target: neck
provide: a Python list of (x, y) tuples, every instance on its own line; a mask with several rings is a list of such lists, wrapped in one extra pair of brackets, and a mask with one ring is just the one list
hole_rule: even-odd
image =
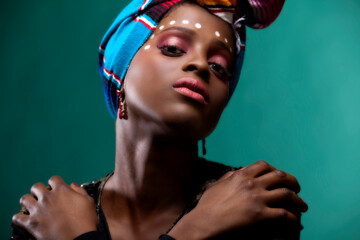
[(185, 205), (191, 182), (194, 175), (194, 165), (197, 158), (197, 141), (193, 139), (189, 139), (177, 136), (164, 136), (167, 134), (159, 134), (152, 130), (154, 128), (146, 125), (146, 123), (133, 122), (126, 120), (117, 120), (116, 127), (116, 158), (114, 174), (110, 179), (107, 185), (107, 189), (117, 196), (121, 196), (131, 207), (151, 211), (155, 209), (183, 206)]

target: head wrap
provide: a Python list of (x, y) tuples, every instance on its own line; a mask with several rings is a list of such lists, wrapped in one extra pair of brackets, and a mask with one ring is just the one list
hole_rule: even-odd
[[(141, 47), (148, 39), (156, 28), (162, 18), (171, 8), (177, 4), (188, 0), (133, 0), (117, 17), (108, 30), (102, 40), (99, 49), (99, 70), (103, 83), (103, 87), (106, 103), (111, 116), (116, 119), (119, 102), (119, 92), (129, 66), (134, 56)], [(244, 56), (245, 46), (245, 24), (253, 28), (263, 28), (271, 24), (279, 14), (281, 10), (285, 0), (192, 0), (229, 23), (232, 24), (236, 38), (237, 53), (236, 54), (237, 58), (229, 85), (229, 99), (233, 93), (239, 78)]]

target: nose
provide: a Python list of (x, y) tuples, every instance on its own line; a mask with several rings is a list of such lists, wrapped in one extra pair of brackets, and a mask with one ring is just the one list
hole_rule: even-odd
[(194, 72), (194, 73), (205, 81), (208, 82), (210, 75), (208, 63), (206, 58), (197, 53), (193, 53), (193, 55), (189, 57), (182, 67), (182, 70), (186, 72)]

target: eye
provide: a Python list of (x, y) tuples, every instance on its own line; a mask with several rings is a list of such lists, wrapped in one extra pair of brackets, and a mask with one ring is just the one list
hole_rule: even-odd
[(175, 45), (163, 45), (158, 47), (161, 51), (163, 55), (171, 57), (178, 57), (183, 55), (187, 52), (181, 48)]
[(211, 69), (215, 74), (217, 77), (223, 80), (228, 80), (231, 76), (227, 69), (220, 64), (215, 62), (209, 62), (209, 65)]

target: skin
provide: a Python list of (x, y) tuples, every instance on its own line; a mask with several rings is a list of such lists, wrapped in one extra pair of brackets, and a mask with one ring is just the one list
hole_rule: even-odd
[[(196, 5), (184, 4), (174, 10), (160, 22), (160, 26), (134, 57), (127, 73), (124, 87), (128, 119), (116, 119), (116, 157), (114, 174), (105, 185), (101, 199), (102, 207), (109, 225), (110, 232), (113, 239), (157, 239), (159, 235), (167, 231), (185, 207), (192, 181), (197, 173), (194, 169), (194, 163), (197, 158), (197, 141), (209, 135), (215, 127), (227, 102), (229, 78), (225, 73), (232, 70), (233, 58), (231, 50), (234, 46), (231, 29), (226, 23)], [(228, 236), (248, 236), (252, 239), (297, 239), (300, 229), (300, 213), (307, 210), (307, 205), (297, 194), (300, 188), (296, 178), (261, 161), (240, 170), (228, 173), (215, 183), (208, 187), (197, 206), (174, 227), (169, 234), (178, 240), (205, 239), (215, 238), (224, 239)], [(96, 229), (97, 219), (93, 200), (80, 188), (73, 184), (69, 186), (64, 183), (60, 177), (54, 177), (49, 180), (51, 192), (40, 182), (32, 187), (31, 192), (37, 199), (30, 195), (24, 195), (19, 203), (30, 211), (30, 216), (19, 213), (13, 216), (13, 222), (23, 227), (38, 239), (72, 239), (81, 234)], [(190, 77), (202, 82), (209, 93), (207, 104), (202, 104), (175, 91), (172, 85), (181, 77)], [(188, 20), (188, 24), (184, 24), (181, 20)], [(266, 237), (258, 234), (266, 232)]]

